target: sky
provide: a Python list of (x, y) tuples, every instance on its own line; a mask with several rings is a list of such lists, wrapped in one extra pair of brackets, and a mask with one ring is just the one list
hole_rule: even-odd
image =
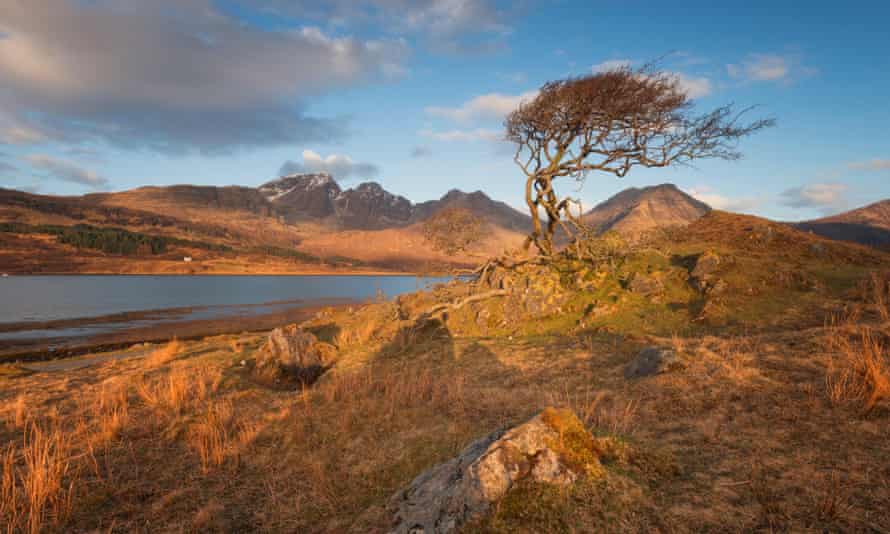
[(328, 0), (1, 0), (0, 5), (0, 186), (47, 194), (70, 195), (174, 184), (258, 186), (284, 173), (330, 171), (345, 188), (370, 179), (416, 202), (437, 198), (451, 189), (480, 190), (521, 209), (524, 179), (503, 136), (503, 117), (548, 81), (661, 58), (658, 67), (672, 73), (702, 113), (721, 105), (755, 106), (750, 118), (775, 117), (777, 125), (741, 142), (741, 161), (702, 160), (689, 167), (632, 170), (625, 178), (590, 173), (584, 183), (555, 184), (590, 207), (625, 188), (671, 182), (714, 207), (785, 220), (801, 220), (832, 214), (890, 197), (890, 39), (888, 2), (695, 1), (523, 0)]

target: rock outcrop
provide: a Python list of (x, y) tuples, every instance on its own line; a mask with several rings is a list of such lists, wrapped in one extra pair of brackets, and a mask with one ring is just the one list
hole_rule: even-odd
[(628, 363), (624, 370), (624, 374), (625, 378), (630, 379), (640, 378), (659, 374), (682, 367), (682, 362), (674, 351), (670, 350), (653, 347), (649, 347), (641, 351), (632, 361)]
[(572, 484), (579, 476), (594, 476), (602, 472), (596, 442), (570, 410), (548, 408), (527, 422), (508, 430), (495, 432), (470, 444), (455, 458), (432, 468), (419, 475), (410, 485), (393, 496), (390, 506), (394, 514), (394, 524), (391, 532), (395, 534), (437, 534), (453, 532), (469, 522), (484, 517), (496, 502), (505, 496), (515, 485), (525, 482), (545, 483), (563, 485)]
[(714, 291), (716, 287), (718, 292), (725, 289), (726, 283), (718, 277), (718, 272), (726, 260), (712, 251), (708, 251), (703, 254), (697, 259), (694, 267), (690, 273), (689, 280), (692, 286), (702, 293), (708, 293)]
[(270, 335), (265, 346), (261, 349), (253, 371), (254, 376), (261, 381), (275, 386), (289, 386), (314, 383), (334, 362), (337, 354), (336, 348), (328, 343), (321, 342), (311, 333), (304, 331), (295, 324), (274, 329)]

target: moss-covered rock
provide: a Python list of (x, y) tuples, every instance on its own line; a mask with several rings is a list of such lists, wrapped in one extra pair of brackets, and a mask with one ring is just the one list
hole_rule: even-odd
[(527, 422), (506, 431), (498, 431), (472, 443), (455, 458), (432, 468), (419, 475), (410, 485), (393, 496), (390, 505), (394, 516), (393, 533), (427, 534), (453, 532), (469, 522), (479, 519), (489, 513), (493, 506), (511, 491), (527, 483), (563, 486), (572, 484), (581, 477), (588, 477), (602, 473), (598, 449), (595, 441), (570, 410), (549, 408)]

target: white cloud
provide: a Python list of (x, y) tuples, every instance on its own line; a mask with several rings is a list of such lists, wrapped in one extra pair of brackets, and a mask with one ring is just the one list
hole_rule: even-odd
[(465, 123), (477, 120), (501, 120), (511, 112), (518, 108), (521, 103), (532, 100), (537, 96), (537, 91), (530, 91), (517, 95), (509, 95), (498, 93), (491, 93), (475, 97), (456, 108), (432, 106), (425, 108), (425, 112), (430, 115), (448, 119), (456, 122)]
[(883, 170), (890, 170), (890, 159), (872, 159), (865, 161), (853, 162), (848, 164), (848, 168), (854, 170), (878, 171)]
[(751, 213), (763, 204), (762, 199), (753, 197), (736, 197), (732, 198), (719, 194), (710, 186), (703, 185), (694, 187), (686, 190), (689, 195), (707, 204), (713, 208), (719, 210), (733, 212)]
[(10, 144), (35, 144), (46, 141), (48, 138), (46, 134), (38, 129), (27, 125), (19, 124), (14, 125), (9, 125), (0, 131), (0, 140)]
[(839, 183), (815, 183), (789, 189), (781, 193), (781, 204), (795, 208), (817, 208), (824, 211), (828, 211), (846, 206), (846, 199), (845, 195), (848, 189), (847, 185)]
[(468, 130), (452, 130), (440, 132), (429, 130), (423, 130), (419, 133), (423, 136), (443, 141), (499, 141), (503, 139), (503, 132), (497, 130), (482, 128)]
[(304, 99), (329, 91), (369, 81), (386, 79), (400, 72), (409, 52), (404, 39), (363, 40), (346, 36), (333, 36), (315, 27), (284, 31), (267, 31), (225, 14), (211, 0), (155, 0), (147, 2), (41, 0), (36, 2), (0, 2), (0, 111), (16, 119), (15, 129), (0, 128), (1, 135), (21, 143), (44, 140), (36, 132), (49, 133), (54, 139), (99, 140), (123, 146), (182, 152), (192, 150), (221, 151), (244, 146), (256, 147), (310, 141), (325, 141), (345, 135), (343, 120), (307, 117), (301, 105)]
[(380, 171), (378, 167), (369, 163), (356, 163), (348, 155), (332, 154), (325, 157), (312, 150), (304, 150), (302, 154), (303, 162), (286, 161), (281, 167), (279, 174), (283, 176), (292, 174), (325, 172), (337, 179), (342, 181), (354, 177), (369, 179), (377, 177)]
[(742, 62), (735, 64), (727, 64), (727, 73), (733, 78), (746, 81), (759, 82), (777, 82), (788, 83), (801, 76), (811, 75), (816, 73), (815, 69), (803, 66), (797, 56), (791, 55), (765, 54), (750, 54)]
[(95, 189), (103, 188), (108, 185), (108, 180), (102, 177), (95, 172), (81, 167), (75, 163), (70, 161), (57, 158), (43, 154), (32, 154), (23, 158), (34, 168), (45, 172), (47, 177), (88, 186)]
[(503, 45), (502, 39), (512, 32), (509, 22), (519, 11), (515, 5), (503, 6), (496, 0), (261, 0), (234, 0), (248, 10), (256, 9), (301, 19), (307, 18), (346, 27), (362, 26), (380, 28), (390, 32), (414, 34), (420, 36), (435, 48), (451, 52), (475, 52), (496, 49)]
[(680, 89), (687, 94), (690, 99), (694, 99), (704, 97), (711, 93), (712, 87), (710, 80), (704, 77), (689, 77), (680, 73), (675, 74)]
[(594, 65), (591, 68), (591, 72), (595, 74), (609, 71), (617, 69), (629, 68), (633, 63), (633, 61), (628, 59), (610, 59)]

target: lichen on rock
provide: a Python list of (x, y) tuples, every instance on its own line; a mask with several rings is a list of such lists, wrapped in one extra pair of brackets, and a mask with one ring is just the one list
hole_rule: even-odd
[(414, 479), (411, 484), (394, 495), (389, 503), (394, 517), (392, 534), (439, 534), (455, 531), (465, 524), (485, 516), (497, 502), (519, 483), (526, 482), (561, 485), (571, 485), (581, 476), (594, 476), (602, 470), (597, 444), (571, 410), (547, 408), (529, 421), (506, 431), (497, 431), (468, 445), (457, 457), (429, 469)]

